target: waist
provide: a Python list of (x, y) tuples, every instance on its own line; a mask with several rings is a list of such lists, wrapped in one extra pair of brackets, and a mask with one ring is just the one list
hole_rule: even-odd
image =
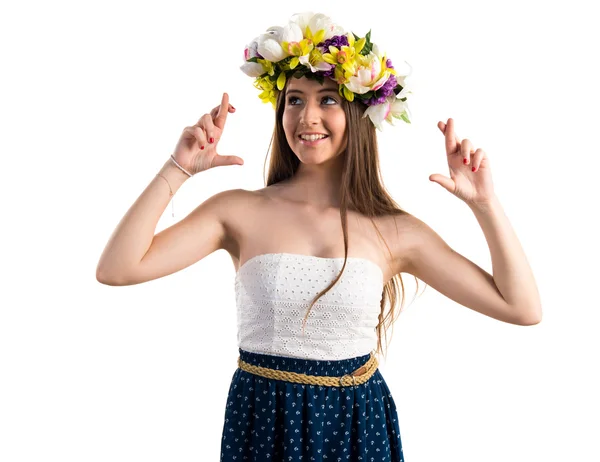
[(338, 386), (358, 384), (363, 383), (370, 378), (377, 368), (378, 364), (373, 352), (355, 357), (338, 360), (319, 360), (281, 356), (247, 351), (240, 348), (238, 363), (241, 369), (261, 376), (299, 383), (310, 383), (320, 385)]

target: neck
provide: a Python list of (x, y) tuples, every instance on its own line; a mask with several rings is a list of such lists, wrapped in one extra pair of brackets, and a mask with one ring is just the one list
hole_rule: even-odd
[(333, 208), (339, 208), (341, 200), (340, 188), (341, 182), (341, 168), (337, 166), (311, 165), (301, 163), (297, 171), (293, 177), (285, 181), (288, 185), (288, 198), (295, 201), (300, 202), (308, 206), (320, 209)]

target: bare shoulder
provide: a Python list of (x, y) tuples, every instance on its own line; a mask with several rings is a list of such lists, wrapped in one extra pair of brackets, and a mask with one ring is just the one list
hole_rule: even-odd
[(402, 211), (396, 214), (387, 215), (379, 217), (377, 221), (388, 244), (393, 257), (394, 270), (395, 274), (404, 272), (408, 272), (414, 254), (419, 245), (419, 242), (423, 240), (423, 231), (428, 228), (424, 222), (412, 214), (406, 211)]
[(440, 235), (421, 219), (409, 213), (406, 213), (401, 216), (401, 220), (397, 220), (400, 224), (399, 228), (402, 231), (401, 238), (398, 244), (400, 250), (396, 250), (403, 255), (403, 264), (402, 271), (415, 275), (415, 265), (417, 265), (423, 253), (440, 252), (448, 248), (447, 243), (442, 239)]
[(241, 205), (255, 197), (254, 191), (250, 191), (243, 189), (232, 189), (219, 192), (210, 197), (208, 200), (212, 201), (216, 204), (223, 207), (224, 210)]
[(393, 226), (399, 233), (403, 233), (403, 238), (413, 238), (419, 234), (427, 225), (420, 219), (414, 215), (406, 211), (402, 211), (402, 213), (385, 217), (388, 222), (388, 226)]
[(210, 208), (218, 217), (222, 225), (226, 225), (229, 221), (231, 216), (234, 212), (236, 210), (243, 207), (252, 197), (251, 191), (247, 191), (242, 189), (233, 189), (221, 191), (211, 196), (198, 206), (197, 211), (206, 208)]
[(221, 221), (225, 230), (225, 234), (223, 248), (228, 251), (231, 255), (239, 255), (239, 250), (240, 234), (244, 228), (244, 224), (253, 220), (253, 213), (264, 196), (262, 190), (255, 191), (242, 189), (233, 189), (219, 193), (212, 197), (218, 205)]
[(261, 195), (256, 191), (251, 191), (243, 189), (232, 189), (219, 192), (211, 197), (206, 201), (211, 201), (220, 212), (219, 214), (224, 224), (228, 224), (235, 218), (239, 217), (240, 213), (252, 206), (258, 199)]

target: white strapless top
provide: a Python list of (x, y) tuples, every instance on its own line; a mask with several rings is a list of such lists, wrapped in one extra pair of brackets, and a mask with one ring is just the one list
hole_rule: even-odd
[(384, 286), (383, 273), (379, 265), (368, 259), (356, 257), (348, 257), (345, 270), (339, 282), (313, 306), (307, 319), (303, 335), (302, 324), (310, 303), (316, 295), (330, 284), (340, 271), (344, 262), (344, 257), (330, 258), (287, 253), (272, 253), (254, 256), (242, 265), (235, 276), (235, 288), (237, 311), (238, 347), (250, 352), (308, 359), (327, 360), (340, 360), (368, 354), (377, 348), (377, 337), (376, 330)]

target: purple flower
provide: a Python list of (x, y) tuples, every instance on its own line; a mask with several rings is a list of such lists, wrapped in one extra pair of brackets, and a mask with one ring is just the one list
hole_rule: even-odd
[(328, 71), (324, 71), (317, 73), (319, 74), (329, 78), (334, 79), (335, 66), (332, 66)]
[(349, 44), (348, 39), (346, 35), (337, 35), (318, 44), (319, 48), (322, 48), (322, 52), (329, 52), (329, 46), (333, 46), (339, 49), (342, 46), (348, 46)]
[(386, 67), (389, 68), (393, 69), (394, 68), (392, 64), (392, 61), (389, 59), (387, 59), (386, 62)]
[[(349, 46), (348, 39), (346, 35), (337, 35), (325, 40), (318, 45), (318, 47), (322, 53), (329, 53), (329, 46), (333, 46), (339, 49), (343, 46)], [(327, 71), (323, 71), (316, 73), (318, 74), (335, 80), (334, 76), (335, 68), (337, 66), (333, 66)]]
[(378, 89), (372, 97), (364, 101), (368, 106), (380, 104), (384, 102), (386, 98), (394, 93), (394, 90), (397, 86), (397, 81), (394, 75), (391, 75), (382, 87)]

